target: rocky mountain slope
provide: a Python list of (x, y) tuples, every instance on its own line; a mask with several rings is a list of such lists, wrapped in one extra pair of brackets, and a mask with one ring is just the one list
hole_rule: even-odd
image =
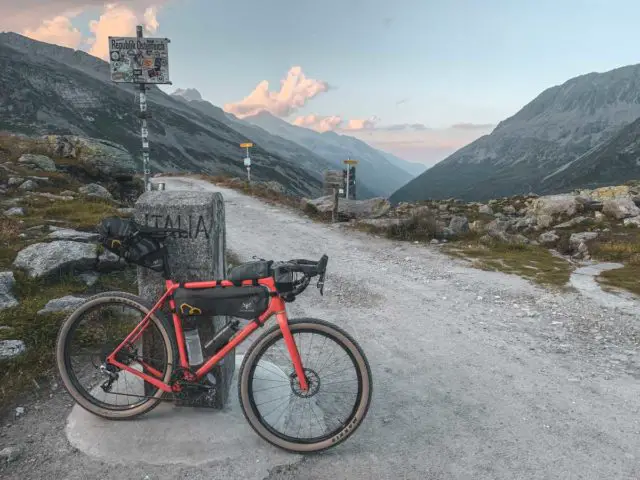
[(482, 137), (456, 152), (395, 192), (391, 198), (393, 202), (455, 197), (471, 201), (532, 192), (540, 194), (554, 193), (571, 188), (604, 185), (626, 180), (636, 172), (632, 132), (623, 130), (640, 117), (640, 65), (632, 65), (601, 73), (592, 73), (571, 79), (561, 85), (547, 89), (513, 116), (501, 122), (491, 134)]
[(350, 157), (359, 160), (359, 164), (357, 168), (357, 181), (362, 181), (365, 186), (372, 190), (375, 194), (387, 197), (414, 177), (413, 173), (408, 172), (412, 169), (406, 164), (415, 165), (380, 151), (353, 137), (332, 132), (321, 133), (305, 128), (292, 125), (266, 112), (262, 112), (243, 120), (259, 126), (271, 134), (283, 137), (305, 147), (334, 165), (334, 168), (343, 168), (342, 161)]
[[(140, 146), (137, 99), (133, 85), (117, 85), (110, 81), (107, 63), (83, 52), (35, 41), (14, 33), (1, 33), (0, 38), (0, 130), (36, 135), (51, 134), (67, 134), (108, 140), (123, 146), (136, 156), (137, 167), (141, 170), (141, 161), (138, 157)], [(242, 163), (243, 153), (238, 144), (247, 140), (246, 136), (223, 122), (164, 93), (159, 88), (151, 88), (148, 95), (149, 110), (153, 116), (149, 123), (150, 157), (152, 171), (185, 171), (242, 176), (246, 174)], [(253, 151), (255, 166), (252, 170), (252, 179), (277, 182), (293, 195), (316, 195), (321, 189), (321, 176), (316, 172), (310, 171), (277, 152), (257, 143)]]

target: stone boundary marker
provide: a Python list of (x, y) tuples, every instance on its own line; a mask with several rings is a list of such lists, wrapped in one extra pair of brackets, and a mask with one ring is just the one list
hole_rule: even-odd
[[(223, 196), (218, 192), (201, 192), (153, 190), (142, 194), (136, 203), (134, 217), (137, 222), (143, 225), (184, 229), (189, 232), (181, 235), (175, 234), (168, 237), (166, 243), (173, 280), (178, 281), (193, 281), (223, 279), (226, 274), (225, 252), (226, 246), (225, 210)], [(229, 390), (235, 367), (235, 350), (233, 350), (210, 372), (215, 376), (217, 388), (212, 407), (223, 408), (228, 398)], [(159, 273), (140, 267), (137, 273), (139, 296), (155, 303), (164, 290), (164, 280)], [(198, 328), (203, 348), (206, 341), (221, 329), (227, 321), (227, 317), (200, 317)]]

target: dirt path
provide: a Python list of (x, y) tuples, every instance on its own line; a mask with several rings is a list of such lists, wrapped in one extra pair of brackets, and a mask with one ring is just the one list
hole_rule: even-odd
[[(349, 441), (332, 451), (247, 475), (241, 465), (219, 462), (193, 467), (180, 465), (108, 464), (74, 450), (65, 439), (64, 426), (72, 402), (58, 389), (50, 400), (48, 389), (38, 405), (26, 404), (26, 413), (18, 419), (3, 419), (0, 431), (0, 450), (9, 444), (23, 447), (22, 456), (0, 469), (0, 478), (117, 479), (212, 478), (391, 479), (404, 478), (543, 479), (623, 479), (640, 478), (640, 353), (632, 337), (639, 338), (640, 326), (637, 316), (600, 306), (577, 294), (552, 294), (513, 276), (470, 269), (427, 246), (392, 242), (334, 226), (316, 224), (283, 208), (269, 206), (230, 190), (221, 190), (226, 200), (227, 246), (248, 260), (252, 254), (273, 259), (318, 258), (323, 252), (329, 255), (329, 273), (325, 297), (320, 297), (313, 287), (291, 306), (290, 316), (313, 316), (333, 321), (353, 333), (368, 354), (375, 379), (373, 406), (364, 424)], [(166, 178), (167, 189), (208, 189), (216, 187), (201, 181)]]

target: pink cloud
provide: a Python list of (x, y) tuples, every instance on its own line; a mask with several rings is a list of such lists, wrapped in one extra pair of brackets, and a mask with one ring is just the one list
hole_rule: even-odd
[(295, 125), (315, 130), (319, 132), (323, 132), (335, 130), (343, 121), (340, 116), (323, 116), (312, 114), (297, 117), (292, 123)]
[(111, 4), (106, 6), (104, 11), (98, 20), (93, 20), (89, 22), (89, 29), (95, 36), (87, 41), (91, 47), (88, 53), (100, 58), (107, 60), (109, 51), (108, 40), (109, 36), (136, 36), (136, 25), (143, 23), (145, 26), (146, 33), (154, 34), (159, 26), (156, 15), (156, 7), (148, 7), (141, 16), (131, 9), (122, 5)]
[[(147, 34), (154, 34), (159, 26), (157, 15), (158, 7), (169, 0), (133, 0), (125, 2), (116, 1), (107, 3), (103, 0), (49, 0), (45, 2), (38, 0), (24, 0), (2, 7), (3, 16), (0, 20), (0, 30), (7, 30), (19, 32), (30, 38), (76, 49), (86, 42), (90, 47), (88, 53), (107, 60), (108, 50), (108, 36), (135, 36), (136, 25), (143, 24)], [(72, 19), (89, 8), (103, 7), (103, 11), (97, 20), (90, 20), (89, 27), (93, 37), (84, 39), (80, 30), (73, 25)]]
[(82, 41), (82, 33), (72, 25), (70, 17), (61, 16), (57, 16), (52, 19), (43, 21), (39, 27), (33, 30), (28, 29), (23, 32), (25, 36), (44, 42), (63, 46), (75, 49), (79, 47)]
[(239, 102), (225, 104), (224, 110), (242, 118), (265, 111), (279, 117), (285, 117), (293, 113), (319, 94), (329, 90), (328, 82), (307, 78), (299, 66), (294, 66), (289, 70), (285, 79), (280, 81), (280, 91), (269, 91), (269, 82), (265, 80), (261, 81), (249, 95)]
[(377, 116), (373, 116), (368, 119), (353, 119), (349, 120), (344, 130), (369, 130), (374, 129), (376, 125), (380, 120)]

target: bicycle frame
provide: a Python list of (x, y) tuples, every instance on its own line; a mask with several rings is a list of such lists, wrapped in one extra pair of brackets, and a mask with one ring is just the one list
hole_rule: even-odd
[[(177, 341), (179, 366), (186, 369), (189, 367), (181, 319), (177, 313), (173, 293), (179, 287), (190, 289), (213, 288), (217, 286), (229, 287), (237, 285), (227, 280), (187, 282), (181, 284), (170, 280), (166, 280), (164, 293), (151, 310), (112, 353), (106, 359), (108, 363), (137, 376), (165, 392), (173, 392), (180, 391), (180, 387), (177, 383), (172, 386), (162, 381), (162, 373), (144, 362), (139, 362), (150, 374), (144, 373), (116, 360), (116, 355), (125, 345), (135, 343), (141, 336), (151, 321), (151, 316), (168, 302), (171, 310), (175, 335)], [(277, 292), (274, 279), (269, 277), (258, 280), (258, 284), (267, 287), (270, 293), (270, 300), (267, 310), (261, 315), (242, 329), (223, 347), (194, 372), (194, 378), (188, 378), (189, 381), (197, 381), (201, 379), (223, 358), (258, 328), (262, 326), (275, 314), (302, 390), (306, 391), (308, 387), (299, 352), (289, 328), (288, 318), (284, 301)], [(250, 280), (241, 282), (243, 286), (251, 286), (255, 284)]]

